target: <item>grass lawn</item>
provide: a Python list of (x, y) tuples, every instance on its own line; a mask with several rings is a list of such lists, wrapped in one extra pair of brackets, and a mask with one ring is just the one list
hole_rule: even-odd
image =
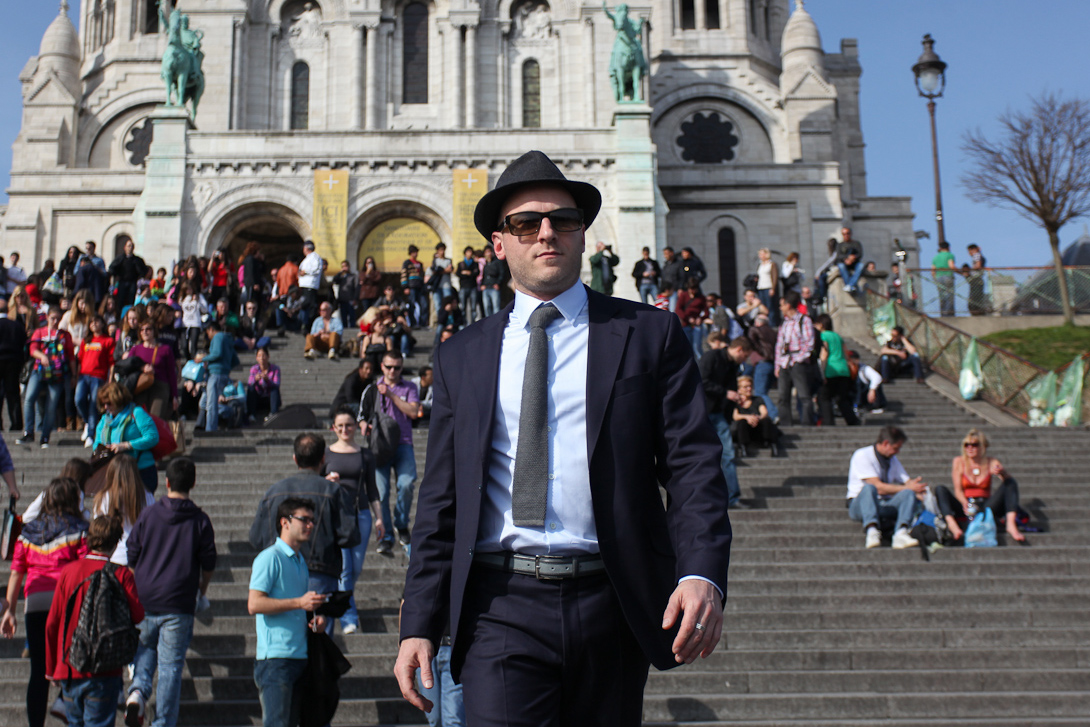
[(1053, 327), (1012, 330), (993, 333), (981, 339), (1014, 353), (1019, 356), (1047, 369), (1054, 370), (1072, 361), (1076, 355), (1090, 351), (1090, 327)]

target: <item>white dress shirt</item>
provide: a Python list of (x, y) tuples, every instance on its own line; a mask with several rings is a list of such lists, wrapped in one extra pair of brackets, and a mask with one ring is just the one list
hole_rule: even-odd
[(320, 279), (322, 271), (322, 257), (316, 252), (310, 252), (304, 259), (299, 267), (299, 287), (309, 289), (318, 290), (320, 283)]
[(515, 303), (503, 335), (493, 433), (477, 552), (512, 551), (528, 555), (558, 555), (591, 554), (599, 552), (590, 491), (586, 420), (586, 407), (589, 325), (586, 288), (579, 282), (551, 301), (562, 315), (547, 326), (549, 366), (547, 404), (549, 480), (544, 528), (515, 527), (512, 517), (512, 485), (518, 439), (523, 379), (530, 334), (529, 318), (543, 302), (522, 292), (516, 292)]

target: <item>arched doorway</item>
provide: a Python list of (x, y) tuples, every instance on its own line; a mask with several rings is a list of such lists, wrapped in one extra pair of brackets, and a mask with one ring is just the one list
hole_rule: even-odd
[(734, 230), (730, 227), (722, 227), (718, 232), (717, 246), (718, 250), (720, 295), (724, 304), (733, 309), (739, 304), (738, 296), (737, 275), (736, 243)]
[(253, 241), (258, 243), (270, 270), (277, 268), (292, 255), (301, 260), (304, 236), (308, 227), (299, 215), (288, 208), (272, 203), (262, 203), (243, 206), (231, 212), (218, 223), (209, 238), (206, 255), (215, 250), (223, 250), (230, 261), (236, 263), (249, 242)]
[(369, 255), (375, 258), (377, 268), (384, 274), (398, 274), (407, 255), (408, 246), (415, 245), (420, 251), (419, 259), (427, 266), (435, 247), (441, 240), (440, 235), (427, 223), (421, 220), (409, 217), (394, 217), (378, 224), (367, 234), (359, 248), (357, 262), (358, 270)]

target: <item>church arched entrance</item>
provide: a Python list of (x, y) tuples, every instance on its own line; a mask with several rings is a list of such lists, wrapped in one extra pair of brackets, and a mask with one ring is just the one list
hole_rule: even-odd
[(299, 215), (287, 208), (274, 204), (260, 204), (241, 208), (230, 214), (220, 225), (221, 235), (213, 235), (213, 249), (223, 250), (230, 261), (237, 262), (250, 241), (257, 242), (270, 270), (278, 267), (291, 256), (302, 257), (302, 247), (307, 226)]
[(402, 264), (408, 255), (407, 251), (410, 245), (415, 245), (420, 251), (419, 258), (426, 266), (441, 238), (431, 225), (419, 219), (408, 217), (395, 217), (386, 220), (375, 226), (365, 237), (359, 248), (357, 263), (360, 270), (367, 257), (374, 257), (378, 270), (384, 274), (392, 274), (399, 273)]

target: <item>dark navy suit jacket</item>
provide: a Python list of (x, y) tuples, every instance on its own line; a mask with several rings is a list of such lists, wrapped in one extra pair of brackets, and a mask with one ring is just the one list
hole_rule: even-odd
[[(587, 398), (587, 431), (591, 494), (600, 551), (626, 620), (650, 661), (661, 669), (676, 666), (670, 647), (676, 632), (661, 629), (663, 613), (680, 577), (703, 576), (717, 585), (725, 595), (731, 533), (728, 517), (726, 487), (720, 464), (721, 446), (707, 416), (700, 375), (677, 316), (645, 305), (588, 291), (589, 331)], [(453, 642), (453, 672), (458, 675), (467, 643), (460, 635), (462, 606), (476, 542), (491, 446), (501, 344), (512, 306), (467, 328), (436, 349), (434, 364), (434, 399), (425, 472), (421, 483), (401, 623), (401, 638), (422, 637), (438, 644), (449, 623)], [(668, 495), (664, 508), (660, 483)]]

